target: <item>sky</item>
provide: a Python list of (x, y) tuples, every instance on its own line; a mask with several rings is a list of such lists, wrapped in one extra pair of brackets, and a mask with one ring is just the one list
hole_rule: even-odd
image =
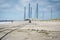
[[(29, 11), (28, 13), (29, 8), (28, 10), (29, 6), (28, 6), (30, 2), (32, 9), (32, 18), (35, 19), (36, 17), (36, 5), (38, 2), (38, 19), (47, 19), (45, 20), (50, 19), (51, 19), (51, 8), (52, 10), (52, 19), (60, 18), (60, 0), (0, 0), (0, 20), (23, 20), (24, 18), (24, 7), (26, 7), (26, 18), (28, 18), (28, 15)], [(44, 13), (44, 17), (43, 15)]]

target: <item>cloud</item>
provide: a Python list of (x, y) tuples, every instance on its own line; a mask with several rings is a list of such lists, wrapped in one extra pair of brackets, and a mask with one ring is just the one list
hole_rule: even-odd
[(5, 0), (0, 0), (0, 4), (1, 4), (5, 3)]
[(23, 11), (23, 8), (18, 5), (17, 6), (16, 4), (14, 9), (17, 11)]
[(50, 0), (53, 1), (57, 1), (55, 2), (59, 1), (60, 1), (60, 0)]
[(12, 6), (10, 4), (6, 3), (2, 5), (0, 5), (0, 8), (10, 8)]
[(23, 6), (27, 6), (30, 1), (31, 0), (18, 0), (19, 2), (17, 3)]
[[(30, 3), (33, 10), (33, 15), (35, 13), (36, 9), (36, 5), (38, 2), (39, 6), (39, 13), (43, 11), (47, 12), (45, 13), (49, 12), (50, 14), (51, 9), (49, 8), (53, 8), (54, 13), (55, 12), (60, 12), (60, 4), (60, 0), (0, 0), (0, 15), (3, 11), (3, 13), (11, 13), (11, 14), (15, 13), (19, 13), (23, 14), (24, 13), (24, 9), (25, 5), (27, 10), (26, 11), (28, 15), (28, 11), (29, 5), (28, 7), (29, 3)], [(59, 10), (59, 11), (58, 11), (58, 10)]]
[[(44, 8), (48, 6), (52, 3), (53, 5), (50, 6), (53, 6), (53, 7), (57, 8), (57, 6), (59, 6), (60, 4), (59, 3), (56, 3), (54, 4), (54, 3), (52, 3), (52, 1), (59, 1), (59, 0), (51, 0), (51, 2), (49, 2), (49, 0), (0, 0), (0, 9), (3, 9), (4, 10), (4, 9), (13, 9), (16, 8), (16, 10), (17, 10), (19, 11), (22, 10), (24, 8), (24, 6), (28, 7), (29, 1), (31, 3), (31, 5), (33, 8), (36, 8), (36, 4), (38, 1), (39, 7)], [(58, 5), (56, 6), (56, 5)]]

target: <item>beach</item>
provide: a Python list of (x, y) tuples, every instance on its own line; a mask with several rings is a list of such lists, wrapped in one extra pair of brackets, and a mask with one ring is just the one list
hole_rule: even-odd
[[(0, 24), (0, 38), (3, 37), (2, 39), (3, 40), (60, 40), (60, 21), (32, 21), (32, 23), (30, 23), (27, 21), (15, 21), (12, 23), (13, 22), (8, 23)], [(4, 38), (3, 36), (7, 33), (10, 32), (9, 34), (7, 34)], [(12, 30), (13, 30), (15, 31), (9, 32)], [(16, 29), (17, 30), (15, 30), (15, 29)]]

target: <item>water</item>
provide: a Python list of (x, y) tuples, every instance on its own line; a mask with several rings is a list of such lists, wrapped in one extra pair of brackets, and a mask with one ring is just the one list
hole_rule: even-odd
[(0, 24), (8, 24), (12, 22), (10, 22), (0, 22)]

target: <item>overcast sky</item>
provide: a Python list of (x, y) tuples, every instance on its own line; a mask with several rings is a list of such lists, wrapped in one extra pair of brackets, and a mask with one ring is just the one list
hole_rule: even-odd
[[(36, 3), (38, 3), (39, 7), (38, 11), (39, 15), (39, 19), (51, 19), (51, 7), (52, 9), (52, 18), (60, 18), (60, 0), (0, 0), (0, 20), (23, 20), (24, 18), (24, 7), (26, 6), (27, 9), (26, 12), (27, 15), (26, 15), (28, 19), (28, 12), (29, 14), (28, 9), (28, 5), (30, 2), (32, 9), (32, 14), (33, 12), (32, 17), (33, 18), (35, 18), (36, 8)], [(44, 16), (43, 18), (43, 14), (44, 12)]]

